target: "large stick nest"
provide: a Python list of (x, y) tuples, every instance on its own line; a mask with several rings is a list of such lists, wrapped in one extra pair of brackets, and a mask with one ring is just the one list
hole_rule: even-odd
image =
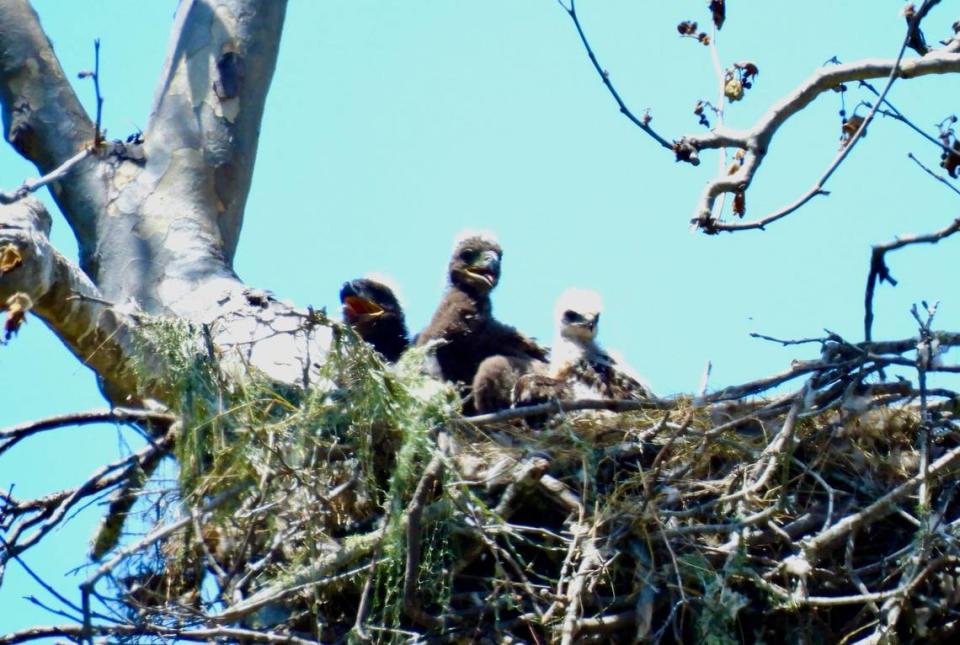
[[(329, 361), (327, 382), (302, 396), (284, 395), (265, 384), (228, 388), (198, 361), (180, 361), (183, 423), (175, 427), (181, 484), (144, 497), (140, 504), (161, 528), (192, 514), (178, 531), (146, 537), (102, 577), (113, 581), (112, 599), (101, 589), (102, 601), (124, 610), (132, 621), (181, 629), (213, 624), (251, 629), (299, 642), (347, 640), (566, 643), (595, 641), (843, 642), (948, 638), (956, 629), (960, 602), (960, 504), (955, 495), (960, 456), (953, 392), (915, 388), (906, 380), (883, 384), (872, 376), (917, 348), (916, 340), (862, 348), (833, 337), (823, 340), (820, 360), (799, 363), (779, 376), (700, 397), (609, 406), (621, 411), (570, 410), (547, 417), (463, 419), (454, 390), (420, 375), (417, 354), (390, 369), (349, 333), (340, 333)], [(759, 400), (755, 393), (800, 377), (801, 389)], [(937, 369), (929, 351), (920, 349), (920, 376)]]

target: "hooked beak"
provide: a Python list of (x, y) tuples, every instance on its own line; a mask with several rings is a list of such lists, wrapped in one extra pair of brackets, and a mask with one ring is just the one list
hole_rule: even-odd
[(343, 312), (349, 323), (364, 322), (380, 317), (384, 313), (384, 309), (373, 303), (358, 296), (348, 296), (344, 299), (343, 308)]
[(472, 277), (482, 281), (491, 289), (496, 282), (499, 274), (500, 260), (498, 255), (492, 251), (485, 251), (474, 261), (475, 262), (464, 270)]
[(595, 334), (599, 318), (599, 314), (588, 314), (586, 315), (581, 315), (576, 318), (565, 323), (570, 332), (578, 336), (585, 334), (592, 338)]
[(358, 290), (353, 282), (345, 282), (341, 290), (340, 296), (343, 307), (343, 314), (348, 323), (355, 324), (359, 322), (366, 322), (376, 318), (384, 314), (384, 309), (370, 300), (360, 295)]

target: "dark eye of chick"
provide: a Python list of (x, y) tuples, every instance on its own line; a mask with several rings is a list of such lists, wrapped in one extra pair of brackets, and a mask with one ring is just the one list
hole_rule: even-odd
[(580, 314), (572, 310), (566, 310), (563, 315), (563, 323), (571, 323), (580, 322), (584, 319)]
[(478, 255), (478, 251), (471, 249), (467, 249), (462, 251), (460, 255), (461, 260), (467, 263), (473, 263), (476, 259)]

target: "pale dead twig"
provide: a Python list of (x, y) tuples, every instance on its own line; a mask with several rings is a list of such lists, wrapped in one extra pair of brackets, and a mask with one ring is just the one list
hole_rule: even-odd
[(93, 148), (89, 147), (82, 150), (53, 170), (40, 178), (25, 180), (19, 188), (12, 192), (0, 192), (0, 204), (11, 204), (44, 187), (62, 179), (76, 166), (93, 154)]

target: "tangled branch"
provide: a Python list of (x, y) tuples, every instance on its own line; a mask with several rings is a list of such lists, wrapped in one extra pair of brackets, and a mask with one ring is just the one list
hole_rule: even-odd
[[(853, 622), (829, 612), (892, 603), (904, 609), (874, 629), (907, 628), (930, 634), (948, 625), (960, 597), (941, 606), (929, 600), (957, 569), (960, 547), (950, 533), (960, 520), (950, 481), (960, 470), (960, 435), (956, 428), (957, 392), (926, 387), (926, 372), (959, 370), (932, 358), (932, 345), (958, 346), (960, 334), (930, 331), (928, 319), (921, 338), (854, 344), (835, 334), (782, 344), (818, 344), (819, 359), (796, 362), (780, 375), (686, 399), (625, 402), (564, 402), (466, 419), (459, 416), (442, 389), (423, 399), (423, 377), (413, 362), (392, 372), (364, 357), (369, 350), (345, 334), (327, 378), (339, 389), (312, 393), (303, 401), (283, 403), (272, 390), (253, 390), (211, 418), (185, 419), (178, 446), (203, 446), (203, 473), (182, 480), (179, 494), (140, 500), (159, 521), (145, 536), (129, 540), (87, 575), (83, 588), (83, 623), (10, 634), (5, 642), (22, 642), (57, 633), (79, 638), (132, 635), (239, 638), (271, 642), (328, 642), (346, 638), (522, 638), (571, 643), (599, 634), (655, 639), (669, 629), (681, 639), (751, 630), (759, 636), (805, 625), (804, 612), (816, 607), (828, 641), (871, 627), (870, 613)], [(121, 481), (130, 459), (96, 473), (79, 488), (36, 501), (4, 499), (5, 517), (17, 517), (6, 555), (21, 553), (78, 501)], [(880, 371), (905, 365), (918, 370), (919, 381), (880, 382)], [(937, 505), (936, 520), (910, 505), (917, 494)], [(215, 427), (232, 435), (224, 445), (197, 441)], [(768, 400), (751, 398), (799, 379), (803, 383)], [(529, 429), (522, 419), (555, 412), (545, 428)], [(273, 618), (253, 634), (241, 630), (264, 615)]]

